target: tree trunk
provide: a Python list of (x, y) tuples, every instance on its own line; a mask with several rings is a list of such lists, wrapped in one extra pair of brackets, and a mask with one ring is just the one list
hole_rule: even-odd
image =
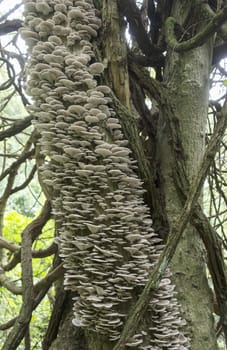
[[(177, 172), (176, 165), (178, 160), (186, 165), (186, 174), (190, 182), (197, 170), (203, 155), (205, 143), (206, 120), (208, 108), (209, 75), (212, 51), (211, 40), (203, 46), (188, 52), (179, 53), (169, 52), (164, 77), (165, 84), (168, 90), (169, 100), (172, 106), (164, 106), (159, 126), (159, 145), (162, 174), (164, 178), (164, 186), (166, 205), (170, 226), (174, 225), (182, 209), (182, 203), (180, 199), (178, 187), (176, 183)], [(191, 350), (207, 349), (212, 350), (217, 349), (217, 345), (214, 330), (214, 325), (212, 300), (206, 273), (206, 254), (198, 233), (189, 224), (179, 244), (171, 265), (178, 294), (178, 299), (182, 307), (184, 317), (188, 322), (191, 341)], [(172, 15), (179, 20), (179, 18), (183, 20), (191, 11), (191, 4), (186, 1), (175, 1), (175, 7)], [(174, 124), (179, 126), (179, 138), (182, 143), (184, 154), (182, 154), (181, 145), (173, 144), (172, 134), (166, 122), (166, 113), (169, 113), (169, 107), (171, 107), (173, 114), (168, 116)], [(172, 153), (172, 147), (178, 148), (178, 159)]]
[[(138, 235), (151, 232), (150, 228), (151, 220), (145, 220), (148, 215), (148, 209), (141, 204), (143, 190), (134, 183), (140, 183), (134, 173), (134, 164), (130, 169), (126, 166), (129, 176), (124, 177), (129, 183), (129, 190), (121, 193), (126, 193), (125, 198), (118, 194), (116, 201), (112, 199), (113, 192), (121, 185), (121, 177), (112, 179), (111, 175), (108, 179), (107, 173), (99, 175), (99, 179), (90, 177), (93, 172), (82, 167), (78, 172), (78, 166), (87, 166), (90, 155), (94, 153), (95, 144), (87, 142), (85, 132), (95, 140), (97, 129), (100, 134), (97, 144), (104, 140), (105, 146), (122, 145), (121, 136), (107, 129), (105, 122), (96, 121), (96, 114), (91, 116), (92, 105), (73, 101), (74, 83), (78, 84), (78, 93), (82, 92), (81, 102), (86, 95), (86, 101), (97, 104), (96, 111), (100, 104), (99, 99), (100, 93), (92, 99), (88, 93), (94, 90), (97, 84), (103, 83), (103, 77), (99, 76), (105, 65), (107, 78), (111, 83), (111, 87), (123, 104), (130, 109), (130, 99), (127, 63), (127, 50), (122, 36), (120, 20), (116, 0), (106, 0), (102, 2), (103, 26), (103, 53), (99, 54), (96, 44), (90, 44), (95, 38), (93, 27), (83, 26), (85, 33), (90, 41), (81, 40), (81, 44), (62, 41), (67, 54), (71, 53), (68, 58), (68, 62), (75, 58), (82, 57), (82, 61), (75, 61), (75, 71), (78, 75), (70, 76), (72, 67), (67, 71), (71, 63), (66, 63), (63, 70), (57, 73), (69, 79), (60, 79), (60, 88), (70, 94), (65, 96), (66, 100), (59, 93), (58, 81), (56, 85), (57, 93), (52, 93), (52, 87), (46, 90), (50, 97), (47, 102), (54, 100), (54, 107), (58, 101), (57, 112), (50, 116), (50, 121), (42, 120), (43, 113), (40, 114), (40, 120), (37, 124), (43, 138), (44, 151), (52, 159), (47, 168), (43, 167), (43, 173), (47, 175), (46, 183), (50, 186), (57, 185), (52, 191), (54, 195), (53, 206), (56, 217), (60, 225), (63, 217), (60, 241), (60, 254), (64, 258), (66, 271), (65, 282), (66, 287), (80, 294), (82, 302), (77, 310), (68, 294), (65, 300), (60, 325), (57, 330), (56, 338), (47, 349), (58, 350), (65, 348), (69, 350), (112, 350), (117, 336), (113, 324), (119, 321), (110, 314), (99, 306), (103, 305), (108, 309), (111, 304), (109, 300), (114, 300), (111, 307), (121, 315), (123, 321), (125, 316), (134, 303), (146, 281), (146, 274), (142, 284), (136, 280), (130, 301), (125, 293), (123, 301), (116, 298), (114, 289), (115, 283), (119, 283), (118, 288), (122, 288), (122, 280), (126, 291), (134, 277), (134, 264), (137, 271), (138, 262), (136, 259), (141, 255), (149, 264), (144, 264), (145, 273), (150, 268), (150, 260), (153, 255), (151, 242), (146, 239), (137, 252), (133, 253), (137, 240), (129, 243), (120, 243), (122, 229), (116, 231), (118, 236), (110, 240), (111, 235), (116, 230), (115, 226), (120, 223), (123, 227), (124, 235), (134, 233)], [(158, 139), (159, 159), (164, 180), (164, 189), (168, 218), (171, 227), (174, 223), (182, 210), (182, 203), (176, 181), (176, 162), (185, 163), (187, 177), (191, 179), (196, 171), (204, 151), (205, 129), (208, 101), (208, 90), (210, 62), (212, 51), (210, 42), (205, 45), (192, 51), (178, 54), (174, 52), (167, 52), (166, 66), (164, 77), (164, 84), (168, 89), (168, 95), (166, 101), (161, 107), (161, 117), (159, 121)], [(183, 315), (188, 323), (187, 330), (192, 340), (191, 350), (217, 350), (215, 338), (210, 294), (206, 276), (203, 247), (196, 231), (189, 226), (182, 239), (176, 252), (172, 265), (174, 273), (174, 279), (177, 286), (179, 300), (183, 308)], [(166, 348), (167, 341), (170, 349), (175, 348), (174, 344), (184, 337), (182, 333), (177, 333), (177, 337), (173, 339), (176, 334), (176, 325), (171, 329), (168, 324), (173, 321), (165, 320), (164, 314), (173, 314), (172, 320), (178, 314), (172, 287), (168, 292), (164, 293), (169, 281), (167, 272), (164, 281), (157, 293), (156, 298), (147, 310), (148, 314), (144, 317), (142, 325), (147, 332), (141, 331), (143, 339), (143, 344), (133, 346), (133, 339), (129, 345), (136, 349), (141, 349), (148, 344), (150, 348)], [(89, 300), (92, 301), (92, 317), (97, 317), (97, 324), (88, 322), (90, 330), (94, 325), (94, 329), (85, 332), (85, 337), (81, 330), (72, 324), (73, 314), (74, 312), (74, 323), (81, 324), (80, 317), (75, 319), (75, 314), (83, 315), (85, 309), (85, 315), (89, 320)], [(191, 12), (191, 4), (187, 1), (175, 1), (172, 15), (177, 18), (185, 19)], [(75, 146), (76, 137), (83, 142), (81, 157), (88, 155), (83, 164), (80, 157), (80, 162), (71, 159), (72, 147), (64, 147), (64, 142), (70, 140), (70, 145)], [(108, 219), (107, 211), (112, 212), (121, 211), (128, 205), (129, 210), (124, 218), (119, 220), (113, 215), (103, 227), (97, 224), (96, 216), (103, 213), (103, 222)], [(126, 267), (126, 282), (117, 276), (116, 271), (124, 264), (118, 263), (118, 258), (127, 262), (135, 261), (130, 275), (128, 277)], [(80, 14), (80, 10), (71, 11), (67, 19), (72, 27), (68, 32), (74, 35), (68, 39), (76, 38), (77, 27), (73, 28)], [(83, 191), (87, 194), (86, 201), (94, 206), (86, 219), (86, 206), (82, 197), (81, 208), (77, 196)], [(105, 163), (101, 157), (109, 157), (111, 152), (102, 147), (96, 166), (105, 170)], [(108, 107), (102, 105), (104, 111), (111, 116), (116, 116), (107, 103), (110, 99), (101, 94), (102, 100)], [(80, 121), (81, 125), (74, 125), (74, 129), (70, 129), (73, 125), (74, 119), (64, 119), (64, 112), (70, 110), (75, 119)], [(157, 260), (161, 249), (157, 242), (159, 238), (155, 237), (153, 265)], [(45, 135), (50, 136), (45, 123), (49, 122), (53, 129), (51, 142), (45, 142)], [(105, 185), (97, 197), (100, 203), (93, 203), (98, 186), (102, 183), (102, 176)], [(37, 111), (46, 100), (46, 93), (42, 92), (40, 99), (37, 99)], [(104, 332), (106, 324), (111, 324), (114, 330), (112, 338)], [(82, 67), (89, 78), (86, 85), (81, 77), (79, 67)], [(81, 250), (86, 252), (86, 256), (74, 260), (74, 247), (77, 253)], [(168, 120), (174, 125), (178, 138), (179, 144), (173, 139), (172, 130)], [(74, 214), (76, 218), (72, 229), (70, 219), (71, 209), (77, 209)], [(98, 236), (90, 245), (84, 240), (90, 236)], [(55, 59), (62, 63), (61, 52), (58, 48)], [(39, 94), (44, 82), (40, 77), (40, 89), (35, 87), (34, 92)], [(105, 256), (109, 257), (112, 247), (116, 246), (108, 265)], [(129, 206), (138, 197), (138, 208)], [(108, 284), (103, 293), (100, 283), (104, 281)], [(98, 123), (98, 128), (91, 130), (90, 123)], [(85, 265), (85, 272), (81, 287), (79, 283)], [(185, 346), (178, 344), (179, 348), (188, 349), (187, 340), (185, 340)], [(118, 127), (116, 120), (112, 118), (112, 128)], [(93, 301), (89, 297), (88, 289), (93, 290)], [(112, 164), (110, 168), (113, 174), (117, 163)], [(99, 248), (100, 238), (104, 236), (104, 243)], [(33, 56), (35, 70), (37, 61), (39, 57)], [(99, 61), (94, 71), (94, 65), (90, 64), (95, 60)], [(100, 304), (104, 294), (108, 302)], [(161, 298), (161, 312), (158, 308), (159, 297)], [(85, 117), (86, 123), (82, 118), (83, 112), (89, 113)], [(60, 111), (63, 113), (62, 120), (58, 119)], [(91, 14), (95, 17), (96, 12), (92, 7)], [(108, 267), (116, 260), (112, 270)], [(87, 56), (83, 56), (84, 47), (87, 51)], [(139, 270), (138, 277), (143, 276), (143, 272)], [(170, 341), (166, 339), (170, 329)], [(121, 197), (125, 199), (121, 208)], [(103, 274), (101, 269), (105, 270), (105, 266), (108, 271)], [(174, 324), (181, 324), (181, 320), (177, 320)], [(71, 23), (71, 19), (75, 16), (76, 21)], [(78, 237), (83, 238), (82, 242), (77, 241)], [(81, 86), (77, 83), (80, 78), (82, 82)], [(51, 55), (47, 54), (47, 64)], [(88, 9), (92, 2), (87, 1)], [(44, 8), (44, 14), (50, 10)], [(86, 15), (82, 19), (86, 24)], [(140, 224), (134, 222), (134, 216)], [(131, 226), (127, 227), (127, 222), (131, 222)], [(77, 249), (72, 243), (77, 242)], [(72, 158), (79, 156), (74, 153)], [(143, 255), (143, 248), (147, 255)], [(167, 302), (162, 299), (168, 297)], [(198, 17), (193, 20), (197, 23)], [(68, 129), (73, 132), (68, 134)], [(85, 175), (85, 180), (80, 179)], [(100, 236), (95, 234), (100, 231)], [(99, 113), (102, 117), (105, 113)], [(122, 273), (125, 277), (125, 269)], [(64, 132), (68, 139), (64, 137)], [(54, 192), (59, 189), (59, 193)], [(124, 251), (125, 246), (128, 250)], [(111, 343), (108, 339), (112, 339)]]
[(64, 349), (71, 350), (88, 350), (85, 338), (84, 333), (81, 328), (75, 327), (72, 322), (73, 314), (73, 303), (71, 295), (67, 294), (64, 298), (64, 309), (62, 314), (59, 328), (57, 330), (57, 337), (51, 344), (47, 342), (50, 340), (51, 336), (52, 335), (48, 334), (45, 339), (46, 340), (45, 345), (43, 342), (43, 350), (60, 350)]

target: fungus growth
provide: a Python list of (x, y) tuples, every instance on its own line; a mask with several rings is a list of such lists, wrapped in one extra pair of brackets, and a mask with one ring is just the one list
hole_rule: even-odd
[[(130, 152), (121, 130), (121, 126), (115, 113), (110, 107), (110, 88), (104, 85), (98, 85), (97, 77), (105, 70), (103, 64), (97, 61), (93, 49), (92, 42), (96, 36), (101, 22), (92, 0), (45, 0), (24, 0), (25, 28), (20, 32), (29, 46), (30, 60), (27, 68), (28, 74), (27, 91), (33, 98), (34, 124), (41, 136), (39, 141), (42, 154), (49, 158), (40, 168), (41, 175), (51, 194), (53, 213), (61, 233), (58, 239), (60, 255), (64, 261), (65, 273), (64, 283), (65, 288), (78, 293), (74, 305), (74, 324), (106, 335), (112, 342), (118, 339), (126, 318), (126, 312), (133, 303), (147, 281), (149, 271), (155, 264), (163, 248), (162, 243), (153, 230), (148, 207), (143, 202), (143, 191), (142, 183), (135, 172), (135, 163), (130, 156)], [(151, 301), (143, 323), (127, 345), (128, 349), (135, 348), (141, 350), (176, 349), (189, 350), (188, 339), (182, 334), (181, 327), (185, 322), (181, 319), (169, 271), (167, 271), (154, 297)]]

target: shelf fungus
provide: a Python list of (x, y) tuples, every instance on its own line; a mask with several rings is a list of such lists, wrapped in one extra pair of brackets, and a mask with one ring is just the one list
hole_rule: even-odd
[[(74, 302), (74, 315), (73, 324), (105, 335), (112, 341), (118, 340), (127, 316), (125, 312), (132, 306), (147, 281), (149, 271), (155, 264), (163, 248), (160, 240), (153, 230), (149, 209), (143, 202), (144, 188), (135, 171), (136, 166), (123, 135), (118, 117), (110, 105), (111, 100), (110, 87), (99, 84), (99, 76), (104, 70), (104, 64), (95, 60), (95, 49), (93, 45), (101, 22), (92, 0), (24, 0), (25, 8), (25, 25), (21, 32), (28, 46), (30, 58), (27, 68), (28, 75), (27, 92), (33, 99), (32, 111), (35, 117), (34, 125), (40, 133), (39, 141), (41, 152), (47, 159), (40, 168), (43, 182), (50, 190), (54, 215), (60, 231), (58, 239), (59, 249), (65, 268), (65, 288), (79, 293)], [(181, 318), (169, 271), (167, 271), (154, 297), (150, 302), (145, 319), (127, 345), (127, 349), (150, 350), (173, 349), (185, 350), (189, 349), (189, 340), (181, 331), (184, 322)]]

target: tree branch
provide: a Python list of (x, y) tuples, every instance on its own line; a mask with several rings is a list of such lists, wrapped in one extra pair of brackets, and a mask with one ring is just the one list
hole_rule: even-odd
[(20, 191), (28, 186), (28, 185), (32, 180), (33, 179), (36, 172), (36, 165), (34, 165), (27, 179), (20, 185), (15, 187), (11, 190), (10, 195)]
[(227, 4), (221, 11), (212, 18), (209, 22), (200, 32), (190, 39), (186, 41), (179, 43), (176, 38), (174, 31), (176, 20), (172, 17), (167, 18), (165, 25), (166, 39), (167, 45), (173, 50), (177, 52), (181, 52), (186, 51), (193, 49), (202, 45), (213, 35), (214, 35), (221, 26), (227, 19)]
[(21, 2), (17, 4), (3, 15), (3, 16), (0, 17), (0, 22), (2, 22), (8, 18), (9, 16), (10, 15), (14, 12), (20, 7), (22, 6), (23, 2)]
[(65, 304), (67, 293), (64, 289), (63, 285), (57, 291), (56, 293), (55, 300), (52, 311), (50, 319), (48, 325), (42, 344), (42, 350), (49, 350), (53, 341), (57, 338), (57, 336), (60, 324), (61, 324), (62, 316), (63, 313), (65, 308)]
[(0, 85), (0, 91), (7, 90), (14, 82), (16, 75), (14, 68), (14, 67), (6, 58), (2, 57), (0, 57), (0, 61), (4, 62), (6, 64), (7, 70), (8, 75), (9, 79)]
[(197, 175), (192, 185), (186, 202), (180, 216), (175, 226), (171, 230), (167, 243), (160, 257), (158, 262), (153, 271), (150, 272), (147, 284), (146, 284), (144, 289), (130, 314), (122, 332), (121, 336), (114, 348), (114, 350), (119, 350), (124, 349), (125, 345), (130, 337), (135, 331), (151, 298), (158, 287), (161, 279), (167, 267), (173, 256), (178, 243), (185, 228), (193, 213), (209, 168), (214, 158), (227, 126), (227, 103), (225, 103), (222, 111), (222, 115), (219, 120), (213, 136), (207, 148)]
[(22, 290), (20, 286), (18, 286), (13, 282), (8, 279), (5, 275), (4, 272), (0, 271), (0, 286), (6, 288), (7, 290), (15, 295), (20, 295), (22, 294)]
[(19, 133), (21, 132), (29, 126), (31, 125), (32, 116), (29, 116), (23, 119), (17, 120), (7, 129), (0, 132), (0, 141), (1, 141), (8, 137), (14, 136)]
[(32, 243), (32, 237), (30, 231), (31, 231), (30, 227), (31, 227), (33, 223), (30, 223), (24, 230), (22, 234), (21, 255), (22, 281), (22, 304), (19, 315), (12, 329), (3, 346), (2, 350), (16, 350), (19, 345), (24, 337), (32, 315), (33, 308), (33, 282), (32, 259), (32, 255), (31, 251)]
[(3, 331), (8, 329), (12, 327), (15, 323), (17, 319), (17, 317), (14, 317), (14, 318), (5, 323), (0, 325), (0, 331)]
[(45, 249), (35, 250), (32, 251), (32, 257), (35, 258), (43, 258), (48, 257), (56, 253), (58, 249), (58, 245), (56, 243), (52, 243), (49, 247)]
[(22, 153), (20, 157), (13, 163), (2, 173), (0, 177), (0, 181), (2, 181), (6, 176), (15, 171), (16, 168), (17, 170), (19, 166), (28, 159), (35, 154), (35, 150), (33, 148), (32, 150), (25, 153)]
[(139, 85), (145, 90), (151, 99), (151, 100), (154, 99), (158, 102), (157, 103), (161, 105), (163, 101), (162, 100), (163, 85), (158, 81), (152, 78), (149, 74), (148, 70), (142, 68), (133, 63), (130, 62), (129, 66), (130, 72), (131, 75), (134, 76)]
[(154, 45), (153, 44), (150, 39), (147, 32), (144, 27), (141, 16), (140, 12), (136, 4), (135, 0), (118, 0), (118, 2), (120, 9), (121, 13), (127, 18), (130, 28), (130, 32), (135, 38), (141, 51), (147, 56), (161, 55), (162, 51), (161, 49)]
[(20, 20), (15, 19), (13, 20), (7, 20), (3, 23), (0, 24), (0, 36), (3, 35), (13, 32), (17, 31), (21, 26), (22, 28), (22, 21)]
[(150, 56), (150, 57), (143, 55), (135, 54), (131, 52), (129, 52), (128, 57), (129, 61), (133, 62), (139, 65), (146, 67), (163, 67), (165, 63), (165, 57), (163, 56), (158, 57), (154, 56)]
[[(51, 206), (50, 201), (47, 200), (44, 205), (42, 211), (39, 216), (32, 221), (26, 228), (30, 233), (32, 241), (33, 242), (40, 234), (41, 233), (44, 226), (51, 216)], [(9, 271), (15, 267), (21, 260), (21, 249), (14, 254), (14, 255), (12, 259), (8, 264), (3, 266), (4, 271)]]
[(213, 65), (215, 65), (219, 63), (221, 59), (222, 59), (226, 58), (227, 54), (227, 42), (225, 42), (215, 47), (214, 48), (212, 62)]
[(19, 250), (20, 248), (20, 246), (14, 243), (10, 242), (7, 240), (1, 237), (0, 238), (0, 248), (4, 248), (9, 250), (11, 252), (15, 252)]
[(48, 286), (50, 287), (53, 283), (53, 282), (62, 277), (63, 277), (64, 270), (63, 267), (63, 263), (62, 263), (59, 265), (45, 276), (45, 277), (35, 284), (34, 288), (34, 292), (36, 296), (42, 289), (44, 289)]
[[(47, 276), (41, 281), (37, 283), (34, 287), (35, 296), (32, 302), (32, 311), (35, 310), (47, 293), (53, 282), (61, 276), (63, 272), (62, 265), (62, 264), (53, 267), (53, 271), (52, 269)], [(16, 326), (16, 323), (19, 322), (20, 315), (5, 323), (0, 325), (0, 330), (4, 331), (14, 326)], [(22, 340), (26, 332), (27, 327), (24, 327), (22, 331), (18, 332), (16, 335), (18, 339), (19, 335), (21, 339)], [(17, 348), (11, 348), (7, 347), (6, 349), (12, 350)], [(5, 348), (0, 349), (5, 350)], [(11, 345), (10, 342), (9, 345)]]
[[(13, 327), (3, 346), (2, 350), (16, 350), (19, 345), (24, 337), (26, 333), (33, 311), (37, 306), (46, 294), (53, 282), (59, 278), (63, 275), (63, 263), (57, 266), (51, 271), (40, 281), (33, 287), (32, 268), (32, 249), (31, 251), (32, 241), (31, 231), (28, 225), (23, 232), (22, 237), (21, 259), (22, 271), (22, 295), (23, 303), (19, 315), (16, 319)], [(34, 295), (36, 298), (34, 301)], [(33, 223), (29, 224), (32, 225)]]

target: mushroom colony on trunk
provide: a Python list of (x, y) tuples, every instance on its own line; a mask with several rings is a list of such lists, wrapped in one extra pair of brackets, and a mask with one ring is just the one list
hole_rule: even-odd
[[(143, 202), (143, 192), (142, 183), (135, 172), (136, 163), (130, 156), (130, 150), (125, 139), (117, 116), (111, 106), (110, 90), (108, 86), (97, 84), (104, 69), (103, 63), (96, 61), (93, 46), (102, 22), (92, 0), (24, 0), (25, 27), (20, 31), (28, 46), (30, 57), (27, 69), (27, 93), (32, 96), (34, 102), (32, 108), (35, 127), (41, 135), (39, 140), (41, 152), (47, 159), (40, 169), (43, 181), (50, 190), (52, 198), (53, 212), (60, 234), (58, 239), (60, 255), (64, 262), (65, 271), (64, 284), (66, 289), (76, 292), (74, 307), (74, 324), (107, 336), (112, 341), (118, 340), (129, 309), (134, 303), (146, 282), (148, 277), (148, 272), (156, 263), (163, 248), (162, 243), (153, 230), (148, 207)], [(181, 318), (169, 270), (167, 271), (154, 297), (151, 301), (143, 322), (137, 332), (127, 344), (127, 348), (154, 350), (166, 348), (170, 350), (189, 350), (188, 340), (180, 330), (184, 322)]]

